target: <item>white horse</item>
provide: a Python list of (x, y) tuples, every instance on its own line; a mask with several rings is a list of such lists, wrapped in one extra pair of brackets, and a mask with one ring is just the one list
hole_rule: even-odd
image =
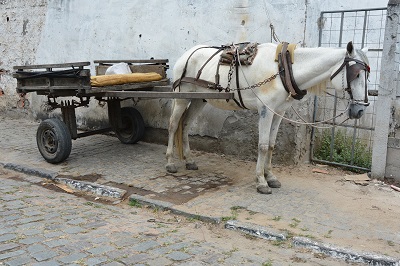
[[(367, 90), (367, 76), (369, 71), (368, 60), (365, 54), (367, 49), (355, 50), (351, 41), (346, 49), (338, 48), (298, 48), (294, 50), (293, 77), (299, 88), (305, 90), (323, 84), (330, 80), (334, 88), (338, 91), (346, 90), (350, 95), (351, 101), (348, 113), (349, 118), (356, 119), (361, 117), (368, 103)], [(285, 89), (279, 76), (258, 87), (240, 91), (243, 105), (249, 109), (259, 111), (259, 128), (258, 157), (256, 167), (257, 192), (265, 194), (273, 193), (271, 188), (279, 188), (281, 184), (272, 172), (271, 159), (279, 126), (285, 112), (295, 101)], [(189, 145), (188, 133), (191, 122), (207, 103), (219, 108), (229, 110), (238, 110), (242, 109), (233, 100), (209, 99), (204, 100), (200, 99), (174, 99), (169, 126), (169, 137), (166, 155), (167, 160), (166, 169), (170, 173), (178, 172), (173, 160), (174, 136), (176, 132), (181, 118), (183, 119), (183, 156), (188, 170), (197, 170), (198, 168), (192, 156)], [(235, 73), (227, 66), (220, 66), (219, 72), (220, 78), (220, 85), (225, 88), (228, 83), (228, 75), (230, 71), (233, 90), (238, 103), (239, 97), (237, 89), (235, 74), (239, 72), (239, 87), (244, 88), (257, 83), (278, 73), (278, 65), (275, 61), (276, 44), (267, 43), (258, 45), (258, 52), (251, 66), (240, 66), (240, 70)], [(179, 80), (182, 76), (191, 77), (196, 77), (199, 69), (203, 67), (200, 79), (215, 83), (216, 70), (220, 56), (211, 56), (217, 52), (216, 47), (196, 46), (184, 54), (178, 59), (173, 70), (174, 80)], [(184, 92), (212, 92), (212, 89), (190, 83), (183, 82), (175, 89)], [(219, 93), (217, 89), (214, 93)]]

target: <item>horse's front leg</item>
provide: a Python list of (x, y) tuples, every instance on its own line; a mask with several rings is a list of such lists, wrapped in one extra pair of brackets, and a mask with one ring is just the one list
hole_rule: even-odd
[(173, 159), (174, 138), (181, 118), (186, 109), (187, 105), (189, 104), (189, 100), (179, 99), (175, 99), (173, 103), (172, 112), (170, 119), (169, 127), (169, 131), (168, 144), (166, 155), (167, 162), (166, 167), (165, 165), (167, 171), (171, 173), (176, 173), (177, 169), (174, 163)]
[(272, 191), (267, 182), (264, 175), (265, 165), (269, 150), (269, 144), (270, 130), (273, 117), (273, 113), (271, 113), (264, 105), (259, 111), (259, 135), (258, 152), (258, 156), (256, 168), (256, 172), (257, 192), (264, 194), (271, 194)]
[(269, 138), (269, 146), (267, 155), (265, 163), (264, 175), (269, 186), (269, 187), (274, 188), (280, 188), (281, 184), (278, 180), (276, 176), (272, 173), (272, 159), (273, 151), (275, 147), (276, 139), (280, 124), (283, 116), (285, 112), (280, 113), (281, 116), (275, 115), (274, 115), (271, 126)]

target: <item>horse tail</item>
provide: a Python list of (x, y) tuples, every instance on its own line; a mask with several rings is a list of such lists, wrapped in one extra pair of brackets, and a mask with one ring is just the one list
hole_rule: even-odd
[(182, 160), (184, 159), (183, 148), (183, 124), (184, 114), (183, 114), (180, 119), (178, 125), (178, 127), (176, 131), (174, 136), (175, 140), (176, 149), (180, 160)]

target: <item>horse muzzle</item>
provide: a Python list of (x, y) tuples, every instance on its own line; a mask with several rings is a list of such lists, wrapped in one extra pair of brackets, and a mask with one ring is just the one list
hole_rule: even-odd
[(350, 119), (357, 119), (361, 118), (364, 113), (366, 108), (369, 104), (370, 103), (358, 102), (351, 102), (350, 105), (348, 115)]

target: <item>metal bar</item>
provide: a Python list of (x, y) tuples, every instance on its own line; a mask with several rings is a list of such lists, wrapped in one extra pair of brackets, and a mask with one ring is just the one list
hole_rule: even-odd
[(319, 30), (319, 38), (318, 45), (320, 48), (322, 41), (322, 29), (323, 17), (324, 17), (322, 12), (321, 11), (320, 18), (319, 23), (320, 21)]
[[(346, 10), (346, 12), (351, 12), (368, 11), (375, 11), (384, 10), (388, 9), (385, 7), (381, 7), (383, 8), (379, 8), (363, 9), (358, 9)], [(325, 11), (321, 12), (322, 14), (329, 13), (341, 13), (344, 11), (342, 10), (335, 10), (331, 11)]]
[[(315, 128), (313, 127), (311, 127), (311, 133), (310, 150), (310, 161), (312, 161), (312, 159), (314, 151), (315, 133)], [(316, 118), (318, 105), (318, 97), (316, 96), (314, 96), (314, 106), (313, 117), (312, 121), (315, 122), (316, 122)]]
[(130, 98), (167, 98), (190, 99), (234, 99), (234, 93), (220, 92), (211, 92), (207, 93), (201, 92), (166, 92), (144, 91), (114, 91), (110, 92), (97, 93), (99, 97), (107, 97)]
[(364, 48), (365, 40), (366, 27), (367, 19), (367, 11), (365, 11), (364, 18), (363, 28), (362, 39), (361, 48)]
[(22, 90), (26, 92), (45, 91), (49, 91), (50, 89), (55, 91), (60, 90), (67, 90), (76, 91), (79, 89), (91, 90), (93, 88), (89, 86), (87, 86), (77, 87), (80, 85), (76, 85), (74, 86), (24, 86), (19, 89)]
[[(333, 127), (331, 130), (331, 137), (330, 154), (330, 159), (333, 160), (333, 154), (335, 142), (335, 128), (337, 127)], [(336, 90), (335, 93), (334, 103), (333, 118), (332, 122), (335, 126), (336, 119), (337, 107), (337, 103)]]
[(353, 164), (354, 164), (354, 155), (356, 140), (357, 124), (357, 119), (354, 120), (353, 133), (352, 140), (351, 155), (351, 159), (350, 163)]
[[(374, 127), (370, 127), (360, 126), (359, 124), (358, 129), (368, 130), (373, 131), (374, 129)], [(342, 124), (338, 124), (340, 125), (336, 125), (338, 126), (349, 128), (353, 128), (353, 125)], [(322, 124), (335, 125), (333, 123), (327, 121)], [(316, 120), (313, 122), (320, 122), (322, 121)]]
[(338, 166), (351, 168), (364, 171), (370, 171), (370, 169), (353, 165), (348, 165), (340, 163), (328, 161), (327, 160), (323, 160), (314, 158), (312, 158), (312, 161), (319, 163), (322, 163), (335, 166)]
[(80, 138), (93, 135), (98, 134), (106, 133), (112, 131), (112, 128), (110, 127), (108, 128), (107, 128), (96, 130), (80, 133), (77, 134), (77, 138)]
[(339, 47), (341, 47), (342, 43), (343, 27), (344, 21), (344, 12), (341, 12), (341, 18), (340, 27), (339, 42), (338, 40), (339, 44)]

